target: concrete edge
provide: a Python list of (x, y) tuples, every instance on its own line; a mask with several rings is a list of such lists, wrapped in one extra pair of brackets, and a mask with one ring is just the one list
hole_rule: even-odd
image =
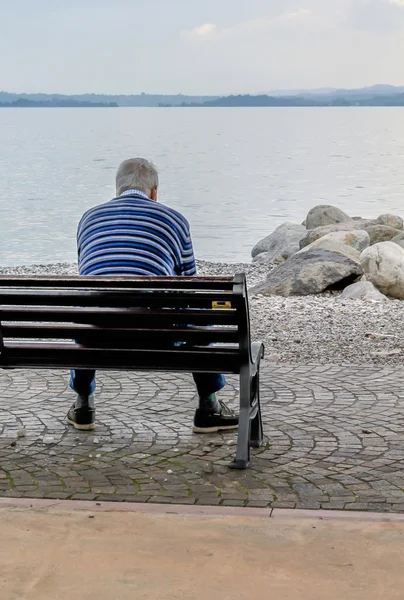
[(290, 520), (306, 519), (323, 520), (337, 520), (387, 522), (404, 522), (404, 513), (389, 513), (354, 511), (312, 510), (292, 509), (213, 506), (156, 504), (133, 503), (127, 502), (104, 502), (73, 500), (56, 500), (31, 498), (0, 498), (0, 509), (31, 509), (35, 510), (58, 509), (64, 511), (111, 512), (130, 512), (150, 514), (167, 514), (190, 515), (250, 517)]
[(221, 506), (158, 504), (133, 503), (129, 502), (102, 502), (78, 500), (55, 500), (31, 498), (0, 498), (0, 508), (25, 508), (38, 510), (43, 509), (55, 509), (75, 511), (102, 512), (130, 512), (156, 514), (174, 514), (218, 516), (242, 516), (266, 518), (270, 518), (272, 509), (253, 508), (245, 507), (229, 507)]
[(314, 510), (292, 509), (276, 509), (271, 512), (271, 518), (278, 519), (287, 519), (291, 520), (302, 519), (333, 520), (363, 521), (384, 522), (404, 522), (404, 513), (373, 512), (357, 511), (353, 510), (349, 511), (327, 510)]

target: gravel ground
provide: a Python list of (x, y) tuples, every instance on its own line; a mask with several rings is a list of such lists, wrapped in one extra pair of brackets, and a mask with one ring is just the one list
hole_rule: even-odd
[[(404, 314), (404, 303), (398, 300), (390, 300), (380, 303), (371, 303), (359, 300), (345, 300), (334, 294), (325, 294), (316, 296), (296, 297), (289, 298), (256, 296), (250, 298), (250, 307), (253, 338), (262, 340), (266, 345), (266, 356), (270, 362), (328, 364), (400, 364), (404, 359), (404, 337), (401, 333)], [(269, 267), (260, 263), (248, 264), (229, 264), (198, 261), (198, 271), (200, 275), (224, 276), (245, 271), (250, 286), (254, 285), (265, 278)], [(76, 265), (65, 263), (37, 265), (2, 268), (0, 274), (74, 274), (78, 271)]]

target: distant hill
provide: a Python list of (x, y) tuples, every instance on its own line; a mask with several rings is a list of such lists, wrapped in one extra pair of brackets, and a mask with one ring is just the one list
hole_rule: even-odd
[(118, 103), (108, 102), (110, 103), (92, 102), (82, 102), (69, 99), (57, 99), (53, 98), (52, 100), (33, 100), (25, 98), (18, 98), (17, 100), (10, 102), (0, 102), (0, 108), (14, 107), (16, 108), (39, 107), (45, 108), (68, 107), (82, 107), (86, 108), (111, 107), (118, 107)]
[(40, 93), (34, 94), (25, 93), (17, 94), (0, 91), (0, 103), (12, 103), (20, 100), (34, 102), (51, 102), (55, 107), (55, 103), (68, 102), (80, 103), (80, 105), (99, 104), (107, 105), (111, 104), (115, 106), (130, 107), (156, 107), (163, 103), (172, 106), (179, 106), (185, 103), (203, 103), (217, 98), (220, 96), (188, 96), (180, 94), (176, 95), (156, 95), (143, 93), (139, 95), (113, 95), (93, 94), (93, 93), (77, 95), (49, 94), (44, 94)]
[(353, 89), (322, 88), (307, 90), (302, 89), (294, 90), (277, 90), (265, 92), (263, 95), (282, 97), (294, 96), (315, 97), (319, 96), (338, 97), (342, 96), (347, 97), (356, 97), (360, 98), (367, 97), (372, 97), (382, 95), (390, 95), (399, 94), (404, 92), (404, 86), (396, 86), (385, 84), (379, 84), (363, 88)]
[(404, 86), (395, 86), (384, 84), (379, 84), (373, 86), (356, 89), (338, 89), (330, 93), (332, 95), (339, 95), (359, 97), (369, 96), (372, 97), (377, 96), (394, 95), (404, 93)]
[(296, 96), (305, 95), (303, 96), (320, 95), (329, 94), (335, 92), (337, 88), (320, 88), (316, 89), (296, 89), (290, 90), (286, 89), (280, 90), (275, 90), (265, 91), (257, 95), (265, 95), (277, 97), (281, 96), (283, 97), (292, 96)]
[(345, 94), (343, 92), (334, 95), (316, 96), (275, 96), (261, 95), (257, 96), (247, 95), (228, 96), (205, 102), (202, 104), (183, 104), (189, 107), (197, 106), (202, 107), (322, 107), (377, 106), (404, 106), (404, 92), (399, 94), (371, 96), (361, 96)]
[(96, 94), (92, 93), (71, 95), (38, 93), (34, 94), (25, 93), (17, 94), (0, 91), (0, 106), (16, 106), (23, 107), (34, 106), (43, 107), (50, 106), (91, 107), (104, 106), (137, 107), (186, 107), (195, 106), (199, 107), (228, 106), (356, 106), (403, 106), (404, 86), (395, 86), (384, 84), (380, 84), (357, 89), (344, 89), (322, 88), (311, 90), (295, 90), (277, 91), (256, 95), (207, 96), (167, 95), (162, 94), (112, 95)]

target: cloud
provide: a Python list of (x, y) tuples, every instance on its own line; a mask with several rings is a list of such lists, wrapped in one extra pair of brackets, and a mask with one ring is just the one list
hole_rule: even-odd
[(300, 10), (293, 12), (286, 13), (282, 13), (272, 19), (267, 20), (272, 23), (283, 23), (294, 22), (302, 20), (312, 15), (314, 13), (310, 10), (306, 9), (300, 9)]
[(193, 29), (188, 31), (189, 32), (184, 32), (186, 33), (192, 37), (204, 37), (208, 36), (214, 32), (217, 28), (216, 24), (207, 23)]
[(183, 37), (199, 38), (216, 37), (216, 38), (254, 32), (257, 31), (275, 30), (279, 28), (286, 28), (306, 23), (313, 19), (318, 22), (318, 15), (307, 9), (301, 9), (293, 12), (285, 12), (270, 18), (258, 18), (237, 23), (229, 27), (219, 27), (213, 24), (204, 24), (193, 29), (181, 32)]

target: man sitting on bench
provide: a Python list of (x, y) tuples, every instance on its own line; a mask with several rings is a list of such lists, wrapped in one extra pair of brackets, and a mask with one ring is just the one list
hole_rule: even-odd
[[(84, 214), (79, 224), (77, 234), (79, 273), (83, 275), (116, 276), (196, 276), (196, 267), (188, 222), (180, 213), (167, 206), (157, 203), (158, 174), (154, 166), (143, 158), (125, 160), (119, 167), (116, 176), (116, 189), (117, 197), (104, 204), (92, 208)], [(216, 398), (216, 393), (223, 388), (226, 382), (223, 375), (204, 373), (194, 373), (194, 378), (199, 398), (199, 405), (195, 413), (193, 430), (197, 433), (210, 433), (238, 428), (238, 417)], [(95, 388), (95, 370), (76, 370), (71, 372), (70, 385), (78, 396), (67, 415), (68, 422), (78, 430), (92, 430), (95, 426), (94, 392)]]

